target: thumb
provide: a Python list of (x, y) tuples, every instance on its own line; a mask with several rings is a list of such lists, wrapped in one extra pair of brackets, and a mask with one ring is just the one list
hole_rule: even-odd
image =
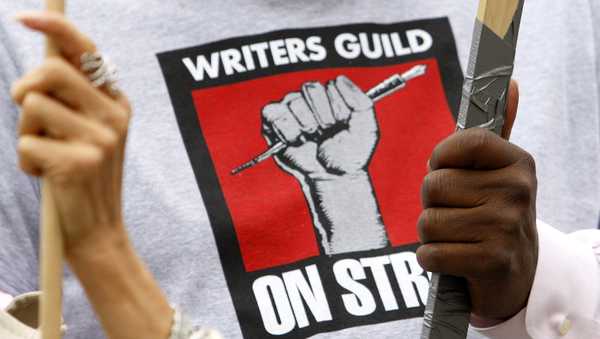
[(501, 135), (504, 139), (509, 140), (516, 118), (518, 109), (519, 101), (519, 86), (517, 81), (511, 80), (509, 85), (505, 123)]

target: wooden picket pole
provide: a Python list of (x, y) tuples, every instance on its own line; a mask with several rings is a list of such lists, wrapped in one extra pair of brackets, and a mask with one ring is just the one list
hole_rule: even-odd
[[(47, 180), (43, 180), (42, 185), (42, 203), (40, 223), (41, 230), (40, 251), (40, 286), (42, 293), (39, 310), (40, 330), (42, 339), (61, 339), (62, 298), (63, 248), (63, 238), (58, 214), (52, 193), (52, 188)], [(46, 10), (64, 13), (65, 7), (65, 0), (46, 0)], [(59, 55), (58, 47), (48, 38), (46, 53), (48, 57)]]
[[(509, 83), (513, 68), (518, 35), (523, 7), (525, 0), (480, 0), (470, 56), (457, 123), (457, 131), (475, 127), (485, 127), (498, 134), (502, 132)], [(463, 278), (433, 272), (431, 280), (428, 301), (425, 309), (423, 329), (421, 339), (466, 339), (471, 313), (471, 304), (467, 281)]]

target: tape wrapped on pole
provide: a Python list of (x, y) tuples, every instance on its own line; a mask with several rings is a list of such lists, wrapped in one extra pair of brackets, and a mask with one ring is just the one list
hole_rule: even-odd
[[(40, 286), (42, 293), (40, 301), (39, 313), (40, 329), (42, 339), (61, 339), (62, 301), (63, 246), (63, 240), (59, 217), (54, 200), (51, 186), (47, 180), (42, 180), (42, 195), (40, 225), (41, 230), (40, 245)], [(46, 0), (46, 10), (64, 13), (65, 7), (65, 0)], [(47, 40), (46, 54), (48, 57), (60, 55), (58, 48), (51, 39)]]
[[(524, 0), (480, 0), (467, 72), (465, 79), (457, 124), (457, 131), (475, 127), (487, 128), (497, 134), (501, 134), (505, 119), (508, 89), (512, 74)], [(463, 339), (467, 337), (471, 311), (471, 303), (466, 280), (459, 277), (434, 273), (431, 281), (428, 300), (425, 311), (421, 339)]]

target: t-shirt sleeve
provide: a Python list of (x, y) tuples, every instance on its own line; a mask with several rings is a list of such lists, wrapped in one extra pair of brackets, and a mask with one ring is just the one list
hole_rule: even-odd
[(39, 234), (38, 230), (39, 216), (39, 184), (37, 180), (26, 175), (19, 169), (16, 149), (17, 143), (17, 136), (18, 110), (13, 103), (10, 97), (10, 86), (23, 71), (11, 37), (0, 18), (0, 156), (0, 288), (0, 292), (16, 295), (38, 289), (37, 277), (38, 273), (38, 245)]

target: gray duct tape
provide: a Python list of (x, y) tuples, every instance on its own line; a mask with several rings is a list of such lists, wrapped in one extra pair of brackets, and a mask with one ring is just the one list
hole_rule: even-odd
[(475, 127), (484, 127), (497, 133), (501, 132), (504, 121), (508, 86), (512, 75), (515, 52), (516, 38), (515, 25), (514, 23), (504, 40), (477, 20), (475, 27), (474, 40), (471, 53), (477, 55), (477, 58), (471, 58), (463, 87), (463, 94), (457, 126), (460, 130)]
[(429, 299), (425, 309), (423, 329), (421, 337), (423, 339), (435, 338), (452, 339), (461, 339), (466, 338), (468, 330), (471, 308), (469, 295), (466, 286), (466, 281), (462, 278), (447, 275), (433, 274), (429, 294)]

